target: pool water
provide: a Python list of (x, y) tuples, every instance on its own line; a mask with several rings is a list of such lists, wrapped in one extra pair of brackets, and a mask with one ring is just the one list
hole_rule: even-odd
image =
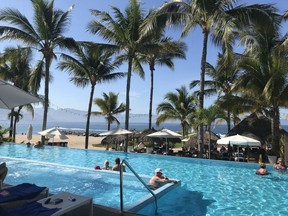
[[(98, 165), (102, 166), (104, 160), (109, 160), (112, 166), (116, 157), (127, 160), (128, 162), (138, 174), (152, 176), (156, 167), (161, 167), (166, 175), (171, 178), (181, 179), (181, 186), (162, 197), (158, 203), (158, 215), (219, 215), (284, 215), (288, 215), (288, 204), (287, 206), (288, 195), (287, 191), (288, 185), (288, 174), (275, 171), (269, 164), (267, 168), (271, 174), (266, 176), (260, 176), (254, 173), (258, 168), (258, 164), (254, 163), (232, 162), (179, 157), (154, 155), (148, 154), (126, 153), (78, 149), (70, 149), (58, 147), (45, 147), (44, 149), (28, 148), (24, 145), (16, 144), (4, 144), (0, 146), (0, 155), (18, 158), (24, 158), (37, 161), (64, 164), (72, 166), (82, 167), (88, 170), (93, 170), (94, 166)], [(46, 171), (47, 177), (53, 179), (58, 171), (61, 175), (62, 168), (55, 167)], [(154, 215), (154, 210), (153, 206), (148, 206), (137, 213), (148, 215)], [(84, 185), (90, 186), (93, 182), (94, 175), (87, 175), (87, 180)], [(70, 179), (77, 178), (77, 173), (70, 172)], [(105, 190), (102, 194), (107, 194), (111, 196), (117, 196), (117, 194), (111, 194)], [(79, 189), (79, 194), (84, 195), (85, 189)], [(13, 179), (10, 173), (7, 179), (7, 183)], [(55, 187), (57, 188), (59, 177), (55, 183)], [(17, 175), (18, 170), (12, 175)], [(38, 179), (37, 174), (33, 178)]]
[[(9, 171), (5, 183), (16, 185), (25, 182), (33, 183), (39, 186), (43, 186), (48, 187), (50, 193), (55, 194), (62, 192), (68, 192), (85, 196), (92, 197), (94, 203), (115, 208), (120, 208), (119, 199), (120, 201), (119, 187), (120, 183), (119, 178), (119, 173), (108, 171), (97, 171), (85, 168), (68, 166), (63, 166), (58, 164), (37, 162), (24, 159), (15, 159), (8, 157), (0, 157), (0, 161), (5, 161), (9, 169)], [(123, 176), (124, 205), (131, 205), (144, 196), (147, 195), (147, 191), (141, 183), (131, 173)], [(144, 175), (143, 179), (148, 182), (149, 178)]]

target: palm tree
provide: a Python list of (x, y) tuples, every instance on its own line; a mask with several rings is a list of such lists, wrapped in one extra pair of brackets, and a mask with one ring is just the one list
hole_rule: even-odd
[[(207, 129), (209, 133), (209, 147), (208, 145), (209, 158), (210, 160), (211, 148), (211, 126), (213, 122), (218, 119), (223, 119), (227, 121), (228, 119), (226, 113), (220, 107), (216, 105), (212, 105), (207, 108), (203, 109), (197, 109), (195, 113), (190, 118), (192, 117), (192, 121), (196, 126), (201, 124), (205, 124), (207, 125)], [(217, 122), (214, 124), (217, 125)]]
[(5, 139), (3, 136), (9, 131), (10, 131), (10, 128), (3, 128), (0, 124), (0, 143), (5, 140), (5, 141), (9, 142), (10, 137), (9, 139)]
[(182, 128), (182, 136), (184, 137), (187, 132), (190, 125), (189, 122), (189, 116), (193, 114), (196, 110), (197, 103), (197, 99), (192, 95), (190, 95), (186, 87), (184, 86), (180, 86), (182, 87), (176, 89), (176, 93), (170, 92), (169, 92), (165, 95), (164, 102), (160, 103), (157, 107), (157, 113), (158, 115), (156, 120), (156, 124), (158, 125), (168, 120), (179, 120)]
[[(133, 67), (142, 79), (144, 76), (144, 71), (139, 61), (139, 53), (147, 53), (147, 49), (156, 49), (149, 43), (151, 38), (147, 37), (141, 33), (142, 29), (142, 25), (151, 12), (145, 18), (141, 9), (139, 1), (135, 0), (129, 0), (129, 5), (122, 14), (121, 9), (111, 6), (114, 17), (111, 17), (110, 13), (96, 10), (91, 10), (92, 15), (93, 15), (100, 20), (94, 20), (89, 23), (88, 29), (91, 33), (100, 35), (106, 40), (116, 47), (120, 53), (117, 57), (117, 60), (122, 63), (123, 61), (128, 62), (127, 78), (126, 87), (126, 96), (125, 125), (125, 129), (129, 129), (130, 96), (130, 91), (132, 71)], [(125, 152), (127, 152), (127, 143), (125, 146)]]
[[(227, 50), (222, 53), (218, 55), (217, 62), (215, 68), (211, 63), (206, 63), (206, 73), (212, 80), (205, 80), (205, 95), (208, 96), (217, 94), (217, 99), (216, 103), (225, 110), (227, 111), (227, 116), (230, 120), (232, 114), (234, 118), (238, 118), (237, 117), (236, 113), (239, 114), (239, 104), (229, 103), (229, 98), (233, 97), (234, 92), (232, 92), (232, 86), (235, 81), (238, 77), (240, 71), (237, 65), (237, 61), (238, 59), (237, 55), (232, 52), (232, 50)], [(200, 80), (195, 80), (190, 83), (191, 89), (200, 84)], [(231, 124), (229, 120), (227, 122), (228, 128), (228, 132), (231, 128)], [(220, 102), (223, 97), (227, 99), (225, 103)], [(198, 95), (200, 91), (193, 92)], [(238, 107), (234, 110), (233, 107)]]
[(114, 92), (109, 92), (109, 94), (103, 93), (103, 100), (102, 98), (98, 98), (94, 99), (94, 103), (102, 110), (98, 112), (92, 112), (93, 115), (100, 115), (105, 116), (106, 121), (107, 119), (108, 127), (108, 132), (110, 129), (110, 125), (114, 122), (116, 122), (119, 126), (120, 124), (120, 123), (118, 119), (114, 116), (116, 115), (124, 112), (126, 107), (125, 108), (125, 104), (121, 103), (118, 107), (118, 94), (112, 93)]
[[(234, 39), (234, 34), (235, 30), (241, 31), (246, 27), (250, 27), (251, 22), (256, 22), (264, 27), (267, 19), (270, 18), (266, 15), (274, 9), (268, 5), (263, 5), (257, 4), (249, 6), (242, 6), (236, 7), (237, 0), (188, 0), (186, 1), (171, 1), (162, 5), (158, 10), (155, 16), (153, 16), (146, 20), (146, 24), (144, 32), (149, 31), (154, 31), (155, 29), (164, 28), (172, 24), (184, 25), (182, 35), (182, 37), (186, 36), (195, 26), (199, 26), (201, 28), (203, 36), (203, 44), (201, 60), (200, 82), (199, 103), (199, 108), (204, 109), (204, 95), (205, 91), (204, 87), (205, 83), (205, 68), (207, 56), (208, 38), (211, 33), (213, 41), (216, 45), (224, 44), (228, 46)], [(203, 125), (200, 125), (199, 131), (200, 139), (200, 143), (203, 143)], [(200, 145), (200, 155), (202, 155), (203, 147), (204, 146)]]
[(272, 130), (273, 148), (279, 155), (280, 145), (280, 107), (288, 107), (288, 75), (288, 69), (287, 48), (288, 40), (286, 36), (282, 37), (280, 31), (281, 33), (280, 25), (281, 26), (282, 17), (275, 13), (271, 20), (273, 22), (267, 22), (264, 28), (255, 28), (243, 36), (241, 41), (245, 41), (246, 49), (241, 62), (240, 61), (240, 66), (243, 72), (235, 84), (235, 88), (244, 93), (243, 97), (254, 99), (253, 104), (254, 109), (262, 112), (266, 110), (266, 114), (272, 119)]
[(17, 122), (21, 121), (19, 120), (23, 118), (23, 116), (20, 112), (22, 108), (23, 107), (19, 107), (17, 111), (12, 112), (8, 114), (8, 116), (10, 119), (14, 119), (13, 126), (13, 130), (12, 128), (13, 133), (13, 137), (12, 137), (14, 142), (15, 142), (16, 134), (16, 126)]
[(59, 62), (58, 68), (65, 71), (69, 72), (72, 76), (71, 80), (76, 86), (85, 87), (89, 85), (91, 86), (87, 116), (86, 128), (85, 139), (85, 148), (88, 148), (89, 139), (89, 135), (90, 119), (92, 107), (93, 98), (96, 84), (100, 84), (104, 82), (108, 82), (125, 76), (125, 74), (121, 72), (112, 72), (117, 68), (119, 64), (112, 61), (112, 57), (113, 53), (108, 51), (104, 48), (100, 46), (98, 47), (90, 43), (79, 43), (79, 48), (74, 50), (76, 57), (70, 56), (66, 54), (61, 55), (62, 60), (63, 61)]
[[(69, 18), (68, 16), (74, 6), (72, 6), (65, 12), (54, 9), (54, 0), (49, 1), (47, 0), (31, 0), (34, 10), (34, 18), (33, 16), (34, 26), (30, 23), (28, 19), (16, 9), (9, 8), (1, 11), (0, 14), (0, 21), (8, 22), (11, 26), (0, 26), (0, 34), (2, 40), (19, 40), (30, 47), (34, 48), (42, 54), (41, 62), (43, 67), (45, 67), (45, 82), (44, 109), (42, 130), (46, 130), (48, 109), (49, 97), (50, 68), (53, 60), (56, 56), (55, 52), (57, 48), (63, 49), (64, 48), (71, 48), (74, 44), (74, 40), (71, 38), (64, 37), (63, 34), (67, 29), (69, 22)], [(42, 142), (44, 142), (44, 136), (42, 136)]]
[(172, 39), (167, 37), (162, 37), (161, 39), (160, 35), (152, 39), (151, 44), (153, 44), (153, 43), (158, 45), (156, 49), (147, 53), (142, 54), (141, 59), (141, 61), (148, 63), (150, 71), (150, 87), (149, 118), (148, 129), (150, 129), (151, 131), (152, 125), (152, 110), (153, 102), (154, 80), (154, 75), (155, 67), (157, 64), (162, 65), (160, 66), (165, 65), (169, 67), (170, 69), (174, 69), (174, 64), (172, 60), (175, 58), (185, 59), (185, 52), (186, 48), (184, 43), (182, 42), (176, 41), (172, 41)]
[[(16, 86), (28, 92), (32, 93), (30, 83), (31, 85), (31, 72), (32, 70), (31, 63), (33, 55), (32, 54), (32, 50), (29, 48), (23, 48), (19, 46), (15, 47), (6, 47), (0, 58), (0, 75), (3, 79), (12, 82)], [(14, 107), (9, 115), (10, 119), (10, 132), (9, 137), (13, 136), (13, 140), (15, 141), (16, 127), (16, 123), (19, 122), (21, 115), (20, 113), (23, 107), (23, 106), (19, 106), (17, 111), (14, 111)], [(24, 106), (26, 109), (32, 113), (32, 118), (34, 115), (34, 111), (33, 106), (28, 104)]]

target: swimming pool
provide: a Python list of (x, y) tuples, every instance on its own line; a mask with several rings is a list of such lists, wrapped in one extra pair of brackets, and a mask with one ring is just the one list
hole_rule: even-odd
[[(101, 151), (78, 149), (70, 149), (58, 147), (45, 147), (45, 149), (28, 148), (24, 145), (5, 144), (0, 146), (0, 155), (18, 158), (28, 158), (37, 161), (58, 163), (87, 168), (92, 170), (95, 165), (102, 165), (103, 161), (108, 159), (112, 165), (115, 157), (125, 158), (137, 173), (151, 176), (156, 167), (161, 167), (166, 175), (172, 178), (176, 178), (182, 181), (181, 187), (177, 188), (160, 199), (158, 203), (158, 215), (246, 215), (288, 215), (288, 204), (287, 206), (288, 194), (286, 191), (288, 187), (288, 174), (281, 174), (273, 170), (271, 166), (266, 167), (272, 174), (265, 176), (259, 176), (254, 174), (259, 164), (210, 160), (143, 154), (113, 152), (109, 151)], [(154, 215), (154, 208), (148, 207), (138, 212), (147, 215)], [(71, 172), (71, 179), (75, 177)], [(10, 175), (7, 181), (10, 182)]]
[[(9, 169), (6, 181), (4, 182), (14, 185), (27, 182), (42, 186), (48, 187), (50, 193), (55, 194), (62, 192), (68, 192), (94, 198), (93, 199), (94, 203), (114, 208), (120, 208), (119, 179), (119, 173), (109, 171), (93, 170), (85, 168), (70, 166), (59, 166), (59, 164), (43, 162), (36, 162), (24, 159), (15, 159), (8, 157), (0, 157), (0, 161), (5, 161)], [(147, 191), (141, 183), (131, 174), (123, 176), (124, 205), (127, 206), (133, 205), (137, 201), (147, 195)], [(150, 177), (142, 176), (144, 181), (148, 181)]]

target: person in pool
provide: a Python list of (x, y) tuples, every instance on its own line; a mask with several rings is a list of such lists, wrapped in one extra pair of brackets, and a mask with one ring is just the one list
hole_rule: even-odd
[(155, 175), (151, 178), (147, 184), (147, 186), (154, 190), (157, 189), (167, 183), (177, 183), (177, 181), (175, 180), (171, 180), (169, 179), (165, 176), (164, 176), (161, 168), (157, 168), (156, 170), (155, 168)]
[(104, 161), (104, 166), (101, 168), (104, 170), (110, 170), (111, 168), (109, 165), (109, 161), (107, 160)]
[[(121, 161), (119, 157), (118, 156), (115, 160), (115, 163), (113, 167), (112, 168), (113, 171), (120, 171), (121, 165), (120, 166)], [(125, 170), (125, 166), (123, 166), (123, 172), (127, 171)]]
[(287, 170), (287, 166), (286, 166), (281, 158), (280, 158), (276, 161), (278, 162), (274, 164), (274, 169), (278, 170), (285, 171)]
[(265, 163), (260, 163), (260, 167), (256, 172), (257, 175), (267, 175), (268, 173), (266, 169), (266, 167)]

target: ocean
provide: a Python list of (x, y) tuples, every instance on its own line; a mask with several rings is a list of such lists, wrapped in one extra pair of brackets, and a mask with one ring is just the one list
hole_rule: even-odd
[[(80, 132), (85, 132), (86, 128), (86, 122), (48, 122), (46, 128), (58, 127), (63, 130), (67, 131)], [(17, 125), (17, 134), (23, 134), (27, 133), (27, 131), (29, 124), (32, 124), (33, 130), (33, 134), (37, 134), (38, 132), (42, 131), (42, 122), (22, 122), (20, 121)], [(90, 127), (90, 133), (99, 133), (107, 131), (107, 123), (105, 122), (91, 122)], [(159, 126), (152, 124), (153, 127), (157, 130), (164, 128), (165, 128), (182, 133), (181, 132), (181, 128), (180, 124), (175, 122), (176, 123), (163, 123)], [(148, 128), (148, 123), (143, 123), (145, 122), (139, 123), (131, 122), (129, 125), (129, 130), (143, 131), (143, 130)], [(217, 134), (219, 133), (223, 134), (227, 133), (227, 126), (225, 125), (217, 125), (219, 126), (215, 127), (212, 131)], [(0, 125), (5, 128), (9, 128), (9, 121), (0, 121)], [(113, 124), (112, 126), (111, 124), (111, 129), (117, 128), (117, 124)], [(119, 125), (121, 126), (119, 127), (125, 128), (124, 123)]]

